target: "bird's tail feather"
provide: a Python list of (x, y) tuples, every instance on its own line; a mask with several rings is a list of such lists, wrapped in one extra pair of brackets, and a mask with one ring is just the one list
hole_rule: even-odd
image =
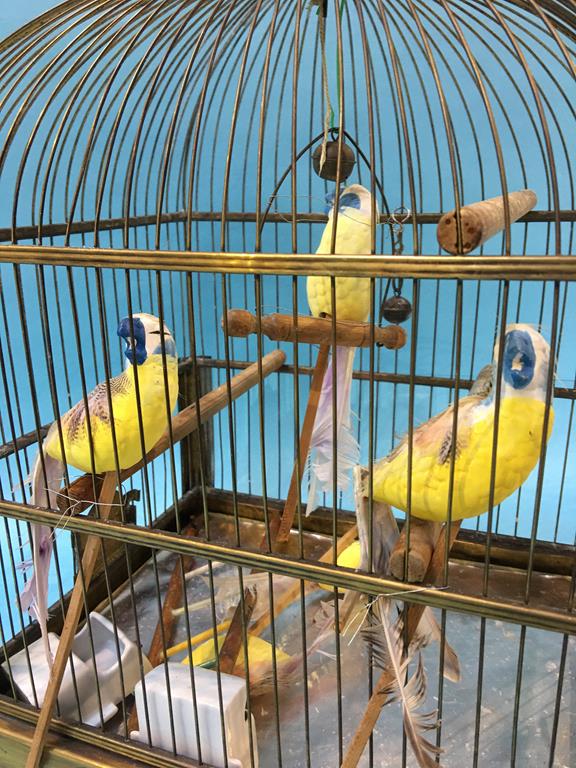
[[(372, 540), (369, 539), (369, 508), (367, 495), (368, 489), (368, 474), (365, 468), (356, 466), (353, 473), (354, 479), (356, 515), (361, 552), (360, 569), (364, 571), (372, 570), (374, 573), (385, 576), (389, 573), (389, 561), (390, 555), (399, 536), (399, 530), (390, 505), (383, 502), (374, 501), (372, 517)], [(416, 651), (434, 642), (442, 643), (442, 633), (432, 609), (426, 608), (422, 615), (410, 647), (410, 655), (414, 655)], [(453, 682), (460, 681), (460, 667), (458, 655), (444, 637), (444, 677)]]
[[(434, 613), (431, 608), (428, 607), (424, 610), (411, 644), (410, 652), (415, 652), (416, 649), (425, 647), (435, 641), (440, 644), (442, 641), (442, 632)], [(445, 638), (444, 640), (444, 659), (443, 676), (452, 682), (456, 683), (460, 681), (461, 677), (459, 658), (457, 654)]]
[(441, 750), (425, 737), (426, 732), (438, 728), (437, 712), (423, 713), (418, 711), (426, 696), (426, 676), (421, 656), (419, 653), (416, 671), (406, 680), (406, 675), (412, 655), (404, 653), (403, 632), (403, 623), (400, 618), (393, 623), (390, 620), (390, 600), (375, 600), (372, 605), (369, 624), (362, 631), (364, 637), (372, 648), (376, 664), (390, 672), (390, 684), (380, 691), (388, 697), (383, 702), (399, 701), (402, 709), (405, 732), (420, 768), (438, 768), (437, 756)]
[(372, 534), (370, 538), (370, 518), (367, 491), (367, 470), (357, 465), (353, 471), (355, 498), (355, 507), (361, 553), (360, 568), (365, 571), (372, 571), (377, 574), (386, 575), (388, 571), (390, 555), (399, 535), (398, 525), (389, 504), (373, 501), (372, 508)]
[[(48, 617), (48, 580), (53, 544), (53, 533), (51, 528), (43, 525), (32, 524), (32, 540), (34, 572), (26, 584), (20, 596), (23, 611), (28, 609), (34, 619), (38, 621), (49, 667), (52, 667), (52, 655), (49, 642), (47, 623)], [(43, 453), (44, 466), (39, 452), (32, 471), (32, 494), (31, 501), (33, 505), (53, 508), (57, 507), (56, 495), (51, 491), (57, 491), (61, 484), (63, 472), (63, 466), (62, 462)]]
[[(325, 373), (311, 439), (309, 465), (310, 481), (306, 514), (310, 514), (317, 506), (317, 498), (320, 492), (331, 492), (333, 485), (333, 438), (334, 434), (333, 423), (333, 357)], [(337, 487), (341, 490), (346, 490), (349, 482), (349, 471), (359, 462), (360, 448), (352, 430), (351, 405), (351, 388), (355, 348), (336, 347), (336, 471)]]

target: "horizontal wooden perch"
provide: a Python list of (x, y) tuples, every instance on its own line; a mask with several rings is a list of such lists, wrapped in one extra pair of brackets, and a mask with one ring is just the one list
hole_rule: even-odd
[[(199, 399), (199, 414), (195, 403), (183, 409), (172, 418), (172, 437), (175, 444), (197, 429), (201, 423), (205, 422), (228, 405), (228, 394), (226, 382)], [(98, 493), (102, 479), (98, 477), (93, 480), (92, 475), (86, 474), (79, 478), (68, 488), (62, 489), (60, 506), (62, 510), (72, 507), (74, 512), (80, 512), (94, 502), (94, 484)], [(254, 363), (230, 380), (232, 400), (236, 399), (258, 383), (258, 363)], [(280, 350), (275, 350), (262, 357), (262, 376), (266, 377), (281, 367), (285, 361), (285, 354)], [(169, 448), (170, 440), (167, 432), (146, 455), (146, 462), (150, 462)], [(121, 473), (122, 481), (126, 480), (146, 463), (142, 461)]]
[[(504, 229), (506, 225), (505, 214), (504, 196), (500, 196), (460, 207), (461, 241), (461, 248), (458, 244), (458, 222), (455, 209), (443, 215), (437, 226), (437, 237), (439, 245), (449, 253), (455, 255), (468, 253)], [(537, 199), (536, 195), (532, 190), (527, 189), (507, 194), (508, 201), (510, 225), (530, 211), (536, 205)]]
[[(295, 325), (293, 315), (272, 314), (261, 317), (261, 332), (273, 341), (297, 341), (301, 343), (320, 344), (331, 344), (333, 340), (333, 326), (331, 318), (318, 318), (307, 316), (299, 316)], [(371, 323), (365, 323), (337, 320), (335, 339), (336, 345), (354, 347), (369, 347), (371, 343)], [(227, 311), (227, 328), (229, 337), (245, 337), (258, 331), (258, 318), (246, 310), (235, 309)], [(376, 326), (374, 330), (374, 343), (382, 345), (389, 349), (400, 349), (406, 344), (406, 332), (399, 325), (390, 325), (383, 328)]]

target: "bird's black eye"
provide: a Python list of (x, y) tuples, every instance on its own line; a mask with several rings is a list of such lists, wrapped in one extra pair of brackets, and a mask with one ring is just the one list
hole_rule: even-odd
[(155, 331), (150, 331), (150, 334), (161, 335), (161, 331), (159, 330)]

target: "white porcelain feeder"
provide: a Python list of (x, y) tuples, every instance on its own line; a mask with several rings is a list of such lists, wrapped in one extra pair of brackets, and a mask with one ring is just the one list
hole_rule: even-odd
[[(93, 640), (97, 675), (94, 670), (88, 625), (84, 626), (74, 639), (71, 652), (80, 706), (80, 714), (74, 688), (70, 660), (67, 664), (58, 698), (60, 716), (69, 719), (81, 720), (87, 724), (96, 726), (101, 724), (97, 687), (100, 691), (103, 718), (105, 722), (114, 717), (118, 710), (116, 705), (122, 700), (122, 686), (114, 627), (107, 619), (94, 611), (89, 617)], [(120, 629), (116, 629), (124, 684), (124, 693), (127, 697), (140, 679), (139, 659), (137, 647)], [(26, 652), (25, 648), (2, 665), (8, 675), (10, 669), (18, 694), (24, 699), (34, 705), (35, 701)], [(38, 704), (42, 705), (49, 680), (49, 672), (42, 640), (40, 639), (28, 646), (28, 650)], [(49, 632), (51, 651), (55, 654), (59, 641), (59, 636)], [(152, 668), (144, 654), (142, 658), (145, 673)]]
[[(169, 751), (173, 751), (166, 674), (168, 670), (177, 754), (199, 760), (194, 701), (189, 667), (174, 663), (157, 666), (145, 678), (145, 685), (152, 745)], [(217, 675), (215, 671), (201, 667), (194, 667), (194, 674), (199, 735), (202, 761), (219, 768), (225, 768), (225, 759), (221, 725)], [(220, 673), (226, 740), (226, 749), (229, 768), (251, 768), (246, 684), (244, 679), (228, 674)], [(140, 731), (131, 733), (131, 737), (148, 744), (148, 734), (142, 685), (140, 680), (134, 690)], [(255, 724), (252, 716), (253, 754), (255, 768), (258, 764)]]

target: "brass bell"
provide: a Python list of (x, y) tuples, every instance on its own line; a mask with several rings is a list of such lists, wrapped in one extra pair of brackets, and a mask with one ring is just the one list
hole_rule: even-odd
[[(320, 169), (320, 163), (322, 152), (322, 143), (316, 146), (312, 156), (313, 166), (315, 171), (321, 178), (335, 182), (337, 175), (338, 153), (338, 140), (326, 142), (326, 155), (324, 165)], [(345, 181), (351, 174), (355, 165), (356, 159), (353, 151), (349, 146), (342, 142), (341, 152), (340, 181)]]

